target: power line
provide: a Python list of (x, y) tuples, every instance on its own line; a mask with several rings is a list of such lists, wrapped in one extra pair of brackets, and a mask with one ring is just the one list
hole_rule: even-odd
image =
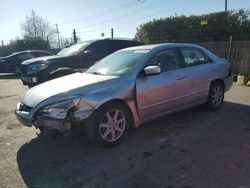
[[(142, 9), (140, 8), (138, 9), (137, 9), (134, 11), (118, 16), (114, 18), (109, 19), (102, 21), (92, 24), (86, 25), (87, 26), (78, 27), (77, 29), (79, 30), (85, 27), (89, 27), (98, 26), (101, 24), (103, 24), (114, 21), (115, 20), (125, 17), (128, 17), (126, 16), (136, 13), (134, 14), (138, 14), (138, 12)], [(144, 9), (151, 8), (151, 10), (153, 5), (157, 5), (161, 2), (166, 2), (171, 0), (162, 0), (159, 2), (157, 2), (152, 5), (145, 7), (142, 8)]]
[[(180, 9), (178, 8), (183, 8), (184, 6), (184, 8), (188, 7), (192, 5), (198, 1), (200, 0), (195, 0), (193, 1), (188, 2), (190, 3), (183, 4), (179, 6), (177, 6), (173, 8), (167, 9), (163, 11), (153, 14), (152, 14), (146, 17), (149, 18), (153, 16), (155, 16), (162, 15), (160, 14), (167, 12), (165, 11)], [(140, 20), (145, 19), (145, 17), (141, 18), (143, 17), (137, 19), (135, 20)]]
[[(180, 9), (178, 8), (188, 7), (192, 5), (198, 1), (200, 0), (193, 0), (195, 1), (191, 1), (187, 3), (177, 6), (173, 8), (165, 9), (164, 11), (158, 12), (154, 14), (148, 15), (147, 17), (149, 18), (156, 15), (159, 15), (166, 12), (166, 11)], [(101, 24), (102, 25), (106, 23), (111, 21), (116, 20), (119, 18), (124, 17), (128, 15), (130, 15), (134, 13), (139, 13), (137, 12), (141, 9), (136, 9), (135, 11), (128, 13), (130, 14), (125, 14), (115, 18), (104, 21), (90, 25), (86, 26), (84, 26), (89, 28), (91, 25), (92, 27), (96, 25), (96, 26)], [(86, 31), (88, 32), (83, 32), (84, 31), (80, 29), (83, 27), (78, 27), (80, 28), (76, 28), (81, 31), (85, 34), (86, 36), (86, 33), (92, 34), (94, 33), (90, 31), (92, 30)], [(144, 17), (134, 17), (134, 19), (138, 20), (145, 19), (145, 15)], [(128, 22), (129, 23), (131, 23), (131, 20), (129, 20), (129, 21), (121, 23), (120, 25), (125, 26), (124, 24)], [(152, 5), (146, 7), (142, 7), (145, 8), (143, 9), (150, 8), (152, 9)], [(157, 2), (158, 4), (160, 3), (158, 2)], [(165, 2), (164, 5), (166, 5)], [(154, 5), (156, 5), (155, 3)], [(165, 1), (166, 3), (166, 0)], [(136, 28), (135, 29), (136, 31)]]
[[(100, 25), (101, 23), (102, 25), (108, 22), (111, 22), (118, 19), (119, 18), (125, 17), (134, 13), (138, 13), (139, 9), (136, 10), (127, 14), (122, 15), (115, 18), (114, 18), (104, 21), (89, 25), (85, 26), (84, 27), (92, 27), (92, 28)], [(179, 8), (186, 7), (187, 7), (195, 3), (200, 0), (196, 0), (192, 1), (188, 3), (183, 4), (179, 6), (173, 7), (175, 8), (170, 8), (160, 12), (153, 14), (152, 14), (146, 17), (149, 17), (162, 14), (163, 13), (164, 13), (169, 10), (175, 10)], [(133, 18), (136, 19), (137, 21), (140, 20), (145, 19), (145, 15), (144, 17)], [(129, 20), (129, 21), (121, 23), (119, 24), (124, 26), (124, 23), (131, 23), (131, 20)], [(144, 8), (144, 9), (148, 8), (152, 8), (152, 4), (151, 6), (145, 7)], [(80, 27), (76, 29), (81, 30), (81, 28), (84, 28), (82, 27)], [(166, 0), (162, 0), (165, 1), (166, 3)]]
[(71, 20), (61, 23), (62, 25), (71, 24), (73, 22), (78, 22), (82, 21), (98, 16), (103, 14), (110, 13), (110, 12), (113, 13), (115, 11), (119, 10), (119, 12), (122, 8), (126, 8), (130, 7), (131, 4), (132, 6), (138, 3), (142, 3), (145, 1), (143, 0), (135, 0), (133, 1), (132, 1), (128, 3), (123, 4), (114, 8), (107, 10), (94, 14), (90, 15), (86, 17), (79, 18)]
[[(167, 9), (163, 11), (153, 14), (152, 14), (146, 17), (149, 17), (159, 15), (166, 12), (167, 11), (171, 10), (175, 10), (183, 7), (190, 7), (188, 6), (192, 5), (198, 1), (200, 0), (193, 0), (195, 1), (191, 1), (187, 3), (183, 4), (179, 6), (177, 6), (173, 8)], [(143, 18), (145, 18), (144, 16)]]

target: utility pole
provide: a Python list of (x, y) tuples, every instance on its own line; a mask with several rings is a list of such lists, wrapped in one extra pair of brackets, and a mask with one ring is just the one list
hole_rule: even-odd
[(74, 28), (73, 31), (73, 41), (75, 45), (77, 42), (76, 32)]
[(4, 45), (4, 41), (2, 39), (1, 42), (2, 48)]
[(225, 12), (227, 12), (227, 8), (228, 0), (225, 0)]
[(59, 35), (58, 24), (54, 24), (56, 25), (56, 29), (58, 41), (58, 48), (60, 49), (61, 48)]
[(111, 29), (111, 39), (115, 38), (114, 37), (114, 31), (112, 27)]
[(48, 36), (46, 37), (47, 43), (48, 47), (50, 45), (49, 42), (49, 37)]

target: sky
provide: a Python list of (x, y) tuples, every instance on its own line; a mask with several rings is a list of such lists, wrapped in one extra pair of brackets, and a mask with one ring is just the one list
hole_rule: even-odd
[[(225, 0), (89, 0), (9, 0), (0, 0), (0, 21), (1, 25), (0, 30), (0, 41), (2, 41), (6, 44), (12, 39), (18, 37), (22, 37), (22, 31), (20, 27), (20, 24), (25, 21), (25, 16), (29, 15), (32, 9), (39, 16), (41, 16), (49, 21), (54, 28), (57, 23), (61, 37), (72, 37), (73, 28), (75, 29), (77, 34), (81, 39), (82, 41), (86, 40), (102, 38), (101, 33), (105, 33), (104, 38), (110, 37), (112, 27), (114, 30), (114, 37), (129, 38), (134, 38), (136, 32), (136, 28), (142, 24), (155, 19), (178, 15), (198, 15), (221, 11), (224, 11), (225, 7)], [(228, 10), (236, 10), (242, 8), (250, 10), (250, 0), (228, 0)]]

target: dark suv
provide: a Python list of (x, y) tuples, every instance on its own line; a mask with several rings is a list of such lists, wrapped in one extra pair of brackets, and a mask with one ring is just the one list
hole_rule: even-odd
[(55, 55), (51, 53), (46, 51), (40, 50), (27, 50), (29, 51), (25, 51), (17, 52), (5, 57), (0, 57), (0, 72), (3, 73), (15, 73), (16, 75), (20, 74), (20, 67), (22, 62), (28, 59), (44, 56)]
[(43, 58), (37, 58), (29, 60), (23, 62), (21, 67), (23, 84), (31, 87), (46, 81), (52, 79), (79, 71), (81, 71), (87, 68), (92, 65), (97, 61), (110, 54), (120, 49), (133, 46), (143, 45), (143, 43), (134, 40), (114, 39), (103, 39), (101, 40), (95, 40), (87, 41), (80, 43), (74, 45), (70, 47), (62, 49), (57, 55)]

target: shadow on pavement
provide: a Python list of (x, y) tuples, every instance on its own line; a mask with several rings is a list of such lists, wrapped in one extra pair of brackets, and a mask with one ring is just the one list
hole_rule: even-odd
[[(190, 187), (195, 184), (195, 187), (204, 187), (209, 184), (210, 186), (227, 187), (227, 185), (234, 185), (232, 180), (229, 174), (231, 168), (240, 170), (240, 166), (234, 167), (230, 157), (227, 157), (221, 152), (229, 150), (224, 145), (224, 138), (229, 143), (240, 143), (250, 136), (249, 132), (238, 132), (249, 130), (249, 122), (250, 106), (233, 103), (229, 102), (225, 102), (221, 109), (215, 112), (209, 112), (202, 107), (198, 107), (150, 122), (130, 132), (125, 141), (119, 145), (109, 149), (98, 148), (90, 144), (86, 138), (66, 137), (59, 136), (55, 138), (39, 136), (22, 146), (17, 153), (17, 160), (20, 172), (24, 181), (28, 187), (168, 187), (176, 187), (176, 184), (180, 183), (178, 187)], [(247, 159), (249, 153), (245, 154), (245, 150), (250, 151), (250, 149), (239, 147), (241, 154), (238, 158), (243, 160)], [(236, 127), (233, 121), (237, 113), (242, 122), (238, 122)], [(217, 161), (225, 161), (227, 168), (219, 163)], [(232, 173), (234, 179), (238, 178), (236, 174)], [(248, 177), (245, 176), (248, 180), (244, 182), (250, 183)], [(245, 173), (249, 172), (249, 169), (245, 169)], [(235, 155), (232, 160), (237, 160)], [(237, 142), (232, 142), (236, 138)], [(225, 182), (222, 180), (231, 180)], [(214, 169), (213, 173), (209, 172)]]

